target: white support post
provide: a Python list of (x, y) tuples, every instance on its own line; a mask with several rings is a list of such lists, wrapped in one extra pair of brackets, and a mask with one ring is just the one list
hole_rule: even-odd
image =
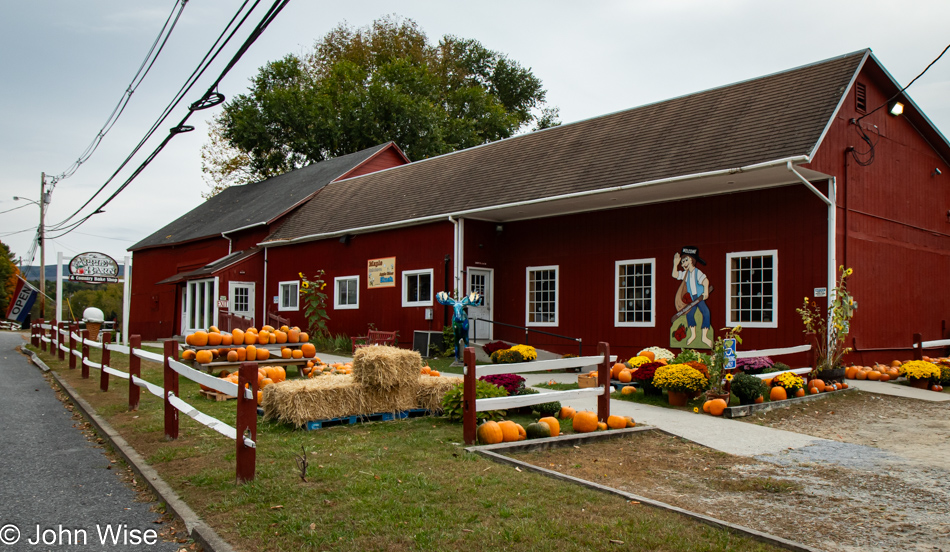
[(56, 275), (56, 322), (60, 324), (63, 320), (63, 280), (62, 276), (63, 254), (60, 250), (57, 254)]
[[(835, 289), (837, 281), (836, 244), (836, 211), (837, 207), (836, 194), (836, 179), (833, 177), (828, 180), (828, 215), (827, 246), (828, 250), (827, 257), (827, 270), (828, 286), (827, 301), (828, 327), (830, 330), (832, 322), (831, 319), (833, 315), (832, 308), (835, 297)], [(826, 344), (826, 351), (831, 351), (832, 344), (831, 341), (832, 331), (826, 332), (828, 340)]]
[(129, 345), (129, 327), (130, 313), (131, 291), (131, 256), (125, 256), (124, 261), (123, 303), (121, 343), (127, 346)]

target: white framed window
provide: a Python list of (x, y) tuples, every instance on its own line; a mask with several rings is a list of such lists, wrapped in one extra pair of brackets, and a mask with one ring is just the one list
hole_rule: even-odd
[(655, 258), (615, 261), (615, 297), (614, 310), (616, 327), (655, 327)]
[(299, 299), (300, 281), (289, 281), (279, 282), (279, 290), (278, 311), (295, 311), (299, 310)]
[(433, 294), (432, 290), (433, 274), (433, 269), (402, 271), (402, 307), (433, 306)]
[(726, 259), (726, 316), (727, 326), (733, 327), (739, 325), (747, 327), (776, 328), (778, 324), (777, 309), (777, 281), (778, 261), (777, 250), (728, 253)]
[(558, 265), (551, 266), (526, 267), (526, 326), (558, 326)]
[(359, 276), (334, 277), (334, 309), (359, 309)]

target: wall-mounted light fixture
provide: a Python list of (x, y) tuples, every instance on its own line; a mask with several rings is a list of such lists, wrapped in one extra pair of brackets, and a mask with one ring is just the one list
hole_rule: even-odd
[(899, 116), (903, 113), (904, 107), (904, 103), (897, 101), (890, 103), (889, 112), (892, 116)]
[(496, 224), (495, 230), (500, 233), (501, 232), (504, 230), (503, 224)]
[(932, 177), (935, 177), (941, 175), (942, 173), (939, 168), (934, 168), (934, 170), (932, 174)]
[(340, 240), (339, 240), (341, 244), (348, 245), (350, 241), (351, 241), (353, 236), (349, 234), (344, 234), (346, 235), (341, 236)]

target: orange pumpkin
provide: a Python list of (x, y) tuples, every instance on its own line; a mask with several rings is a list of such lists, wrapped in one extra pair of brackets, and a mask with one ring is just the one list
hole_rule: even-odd
[(236, 350), (232, 350), (228, 352), (227, 357), (228, 362), (239, 362), (238, 353)]
[(598, 422), (597, 416), (594, 412), (588, 411), (583, 411), (574, 413), (572, 425), (574, 432), (579, 433), (583, 433), (596, 431)]
[(627, 422), (627, 428), (631, 428), (636, 426), (636, 424), (632, 417), (628, 416), (624, 417)]
[(608, 429), (608, 427), (606, 423), (604, 422), (598, 422), (597, 425), (597, 430), (599, 430), (604, 431)]
[(431, 370), (429, 374), (432, 377), (440, 377), (440, 372), (439, 372), (435, 370)]
[(625, 365), (621, 363), (616, 363), (612, 366), (610, 374), (612, 379), (618, 379), (619, 374), (622, 370), (627, 369)]
[(201, 364), (207, 364), (213, 361), (213, 355), (210, 350), (201, 350), (196, 352), (196, 361)]
[(709, 413), (714, 416), (721, 416), (727, 406), (726, 400), (719, 398), (710, 400)]
[(242, 347), (241, 347), (236, 350), (238, 357), (237, 361), (239, 362), (243, 362), (246, 360), (247, 356), (246, 352), (246, 348)]
[(208, 333), (200, 330), (193, 333), (192, 336), (192, 345), (200, 347), (208, 345)]
[(759, 395), (754, 401), (755, 404), (760, 404), (764, 402), (764, 397), (761, 395)]
[(286, 332), (278, 330), (274, 331), (275, 338), (275, 342), (279, 344), (283, 344), (287, 342), (288, 337)]
[(544, 417), (539, 420), (539, 422), (547, 423), (550, 428), (551, 437), (557, 437), (560, 432), (560, 425), (557, 419), (553, 417)]
[(270, 351), (265, 348), (258, 348), (256, 351), (256, 360), (259, 361), (268, 360), (270, 356)]
[(804, 397), (806, 393), (805, 392), (804, 388), (798, 388), (795, 393), (795, 397)]
[(259, 384), (260, 388), (263, 388), (276, 382), (269, 378), (262, 378)]
[(809, 386), (811, 387), (815, 387), (819, 392), (823, 392), (825, 387), (825, 384), (823, 380), (817, 378), (810, 381)]
[(854, 379), (857, 371), (857, 367), (853, 366), (846, 368), (846, 378), (850, 379)]
[(703, 407), (702, 408), (704, 413), (709, 413), (710, 411), (711, 404), (712, 400), (708, 400), (703, 403)]
[(187, 349), (189, 350), (184, 350), (181, 355), (181, 359), (185, 361), (188, 361), (195, 360), (196, 356), (196, 352), (193, 350)]
[(503, 442), (513, 442), (519, 440), (519, 434), (515, 422), (506, 420), (507, 421), (498, 422), (498, 425), (501, 430), (503, 437)]
[(261, 345), (265, 345), (270, 343), (270, 332), (266, 331), (267, 330), (262, 330), (258, 335), (257, 344)]
[(299, 341), (300, 330), (296, 328), (292, 328), (287, 331), (288, 339), (288, 343), (298, 343)]
[(867, 375), (867, 379), (873, 381), (880, 381), (882, 376), (880, 372), (876, 371), (870, 371)]
[(563, 420), (565, 419), (569, 419), (574, 417), (576, 413), (575, 409), (567, 406), (562, 406), (562, 407), (559, 413), (559, 418)]
[(629, 385), (622, 388), (621, 393), (624, 395), (629, 395), (634, 394), (636, 393), (636, 389), (633, 385)]
[(770, 391), (770, 401), (779, 401), (787, 399), (787, 393), (784, 387), (778, 386), (774, 386)]
[(476, 431), (477, 440), (483, 444), (496, 444), (503, 441), (503, 435), (502, 430), (498, 423), (493, 421), (487, 421), (479, 426)]
[(280, 350), (282, 360), (283, 359), (291, 359), (292, 357), (292, 350), (289, 348), (285, 347)]
[(260, 329), (263, 331), (272, 332), (274, 331), (274, 327), (270, 325), (265, 325)]
[(632, 379), (632, 374), (630, 370), (626, 369), (621, 370), (617, 378), (621, 383), (629, 383)]
[(248, 361), (253, 361), (257, 360), (257, 347), (253, 345), (249, 345), (245, 348), (246, 352), (246, 357)]
[(309, 342), (309, 335), (305, 332), (300, 331), (299, 336), (299, 342)]
[(525, 428), (521, 425), (519, 424), (515, 424), (517, 429), (519, 433), (518, 441), (525, 440), (526, 440), (526, 432)]
[(218, 346), (222, 344), (222, 340), (223, 336), (219, 333), (210, 333), (206, 335), (208, 335), (207, 344), (211, 346)]
[(646, 358), (651, 362), (655, 362), (655, 353), (651, 351), (641, 351), (638, 355), (638, 356), (642, 356)]
[(858, 370), (855, 375), (855, 379), (860, 380), (866, 380), (868, 375), (869, 371), (862, 370)]
[(316, 356), (316, 350), (314, 345), (310, 343), (304, 343), (300, 349), (304, 358), (312, 358)]
[(627, 419), (623, 417), (614, 415), (609, 415), (606, 423), (609, 428), (614, 429), (621, 429), (627, 427)]
[(240, 345), (244, 344), (244, 338), (245, 332), (240, 329), (236, 329), (231, 331), (232, 343), (234, 345)]

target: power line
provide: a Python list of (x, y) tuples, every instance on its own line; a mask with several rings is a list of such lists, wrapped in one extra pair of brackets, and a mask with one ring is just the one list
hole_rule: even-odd
[(931, 62), (926, 66), (924, 70), (913, 79), (905, 86), (885, 102), (873, 110), (855, 120), (859, 123), (862, 119), (867, 117), (879, 110), (897, 98), (917, 80), (925, 74), (950, 48), (950, 44), (948, 44), (940, 54)]
[(247, 6), (249, 0), (244, 1), (188, 78), (143, 137), (108, 179), (98, 188), (94, 194), (73, 213), (62, 221), (49, 225), (50, 230), (59, 230), (70, 227), (65, 224), (76, 216), (86, 207), (115, 179), (118, 174), (133, 158), (182, 100), (187, 92), (193, 87), (197, 80), (227, 44), (257, 6), (261, 0), (255, 0), (254, 4), (232, 31), (225, 41), (221, 43), (222, 39)]
[[(218, 85), (286, 5), (290, 0), (275, 0), (274, 4), (270, 7), (257, 25), (217, 78), (208, 88), (202, 98), (189, 106), (189, 111), (177, 125), (171, 129), (168, 135), (122, 185), (101, 204), (94, 212), (67, 226), (59, 225), (54, 229), (62, 231), (51, 239), (62, 237), (72, 231), (94, 215), (98, 213), (133, 181), (164, 148), (172, 138), (178, 134), (195, 129), (185, 124), (193, 112), (217, 105), (223, 101), (223, 95), (217, 92)], [(230, 40), (260, 1), (258, 0), (230, 35), (221, 48)], [(211, 61), (221, 52), (220, 48), (211, 59)], [(198, 75), (199, 77), (208, 66), (204, 67)], [(92, 197), (84, 206), (91, 202)]]
[[(105, 136), (119, 119), (133, 94), (144, 80), (161, 53), (173, 31), (186, 5), (188, 0), (176, 0), (175, 4), (133, 78), (105, 123), (97, 134), (75, 162), (60, 175), (51, 177), (51, 192), (58, 181), (71, 177), (94, 153)], [(162, 45), (158, 46), (160, 40)]]
[(8, 213), (9, 212), (26, 207), (27, 207), (31, 204), (24, 204), (4, 211), (0, 211), (0, 214)]

